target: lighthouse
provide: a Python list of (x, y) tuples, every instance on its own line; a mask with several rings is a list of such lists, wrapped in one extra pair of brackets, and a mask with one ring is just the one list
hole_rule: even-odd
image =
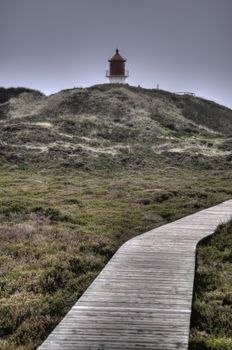
[(126, 59), (125, 59), (119, 54), (119, 50), (117, 48), (116, 51), (114, 55), (111, 59), (108, 60), (109, 64), (109, 70), (106, 71), (106, 77), (109, 78), (109, 82), (112, 83), (119, 83), (124, 84), (126, 79), (129, 75), (129, 71), (127, 70), (125, 70), (125, 65)]

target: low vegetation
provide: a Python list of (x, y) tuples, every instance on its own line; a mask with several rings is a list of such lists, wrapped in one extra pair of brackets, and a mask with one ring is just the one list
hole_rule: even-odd
[(72, 169), (40, 170), (31, 168), (19, 169), (2, 169), (0, 173), (1, 191), (1, 210), (0, 247), (1, 252), (0, 289), (1, 336), (0, 349), (9, 349), (32, 350), (41, 343), (79, 297), (122, 243), (135, 235), (231, 197), (229, 172), (183, 169), (163, 165), (155, 169), (110, 171), (99, 171), (89, 172)]
[(193, 307), (191, 325), (191, 333), (189, 350), (232, 350), (232, 277), (231, 273), (232, 269), (232, 220), (228, 224), (220, 226), (214, 235), (200, 243), (197, 250), (197, 266), (195, 280), (195, 286)]

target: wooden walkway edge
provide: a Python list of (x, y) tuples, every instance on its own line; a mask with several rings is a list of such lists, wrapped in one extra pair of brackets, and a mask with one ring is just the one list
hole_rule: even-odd
[(187, 350), (188, 343), (195, 264), (195, 253), (197, 243), (206, 236), (213, 234), (219, 224), (229, 221), (232, 216), (232, 199), (218, 205), (157, 228), (134, 238), (125, 243), (117, 252), (90, 286), (66, 316), (38, 349), (45, 350), (117, 350), (125, 349), (138, 350), (144, 349), (161, 350)]

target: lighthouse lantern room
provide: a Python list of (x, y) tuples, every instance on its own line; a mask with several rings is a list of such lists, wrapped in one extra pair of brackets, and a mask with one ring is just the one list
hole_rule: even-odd
[(119, 50), (117, 48), (116, 51), (114, 55), (111, 59), (108, 60), (109, 64), (109, 70), (106, 71), (106, 77), (108, 77), (110, 83), (125, 83), (126, 78), (129, 76), (129, 71), (127, 70), (125, 70), (125, 65), (126, 59), (125, 59), (119, 54)]

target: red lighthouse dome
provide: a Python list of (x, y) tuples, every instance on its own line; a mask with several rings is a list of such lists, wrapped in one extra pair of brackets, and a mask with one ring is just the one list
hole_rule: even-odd
[(111, 59), (108, 60), (109, 64), (109, 69), (106, 73), (106, 75), (109, 79), (110, 83), (125, 83), (125, 79), (129, 76), (129, 72), (125, 70), (125, 65), (126, 59), (125, 59), (119, 54), (119, 50), (117, 48), (116, 51), (114, 55)]

